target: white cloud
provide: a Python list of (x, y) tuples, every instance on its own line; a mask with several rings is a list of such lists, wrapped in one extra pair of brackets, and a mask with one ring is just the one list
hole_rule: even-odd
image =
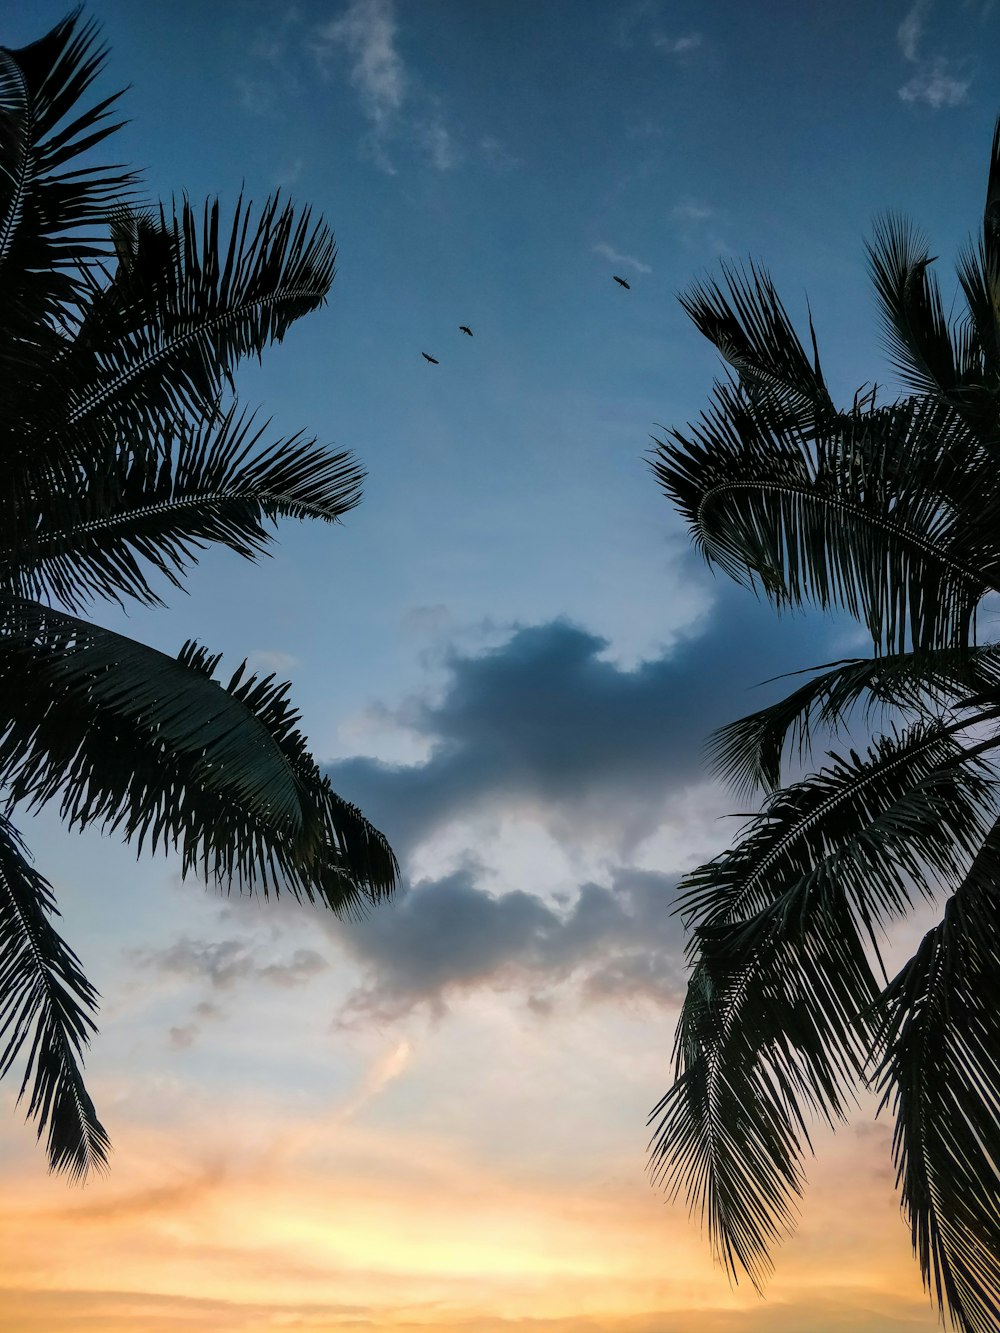
[(669, 37), (661, 33), (655, 34), (653, 38), (653, 46), (658, 50), (670, 55), (685, 55), (698, 48), (702, 45), (703, 39), (700, 33), (695, 32), (674, 38)]
[(326, 68), (335, 52), (345, 53), (349, 61), (349, 80), (358, 93), (370, 129), (363, 143), (375, 164), (389, 175), (397, 172), (390, 150), (394, 143), (410, 141), (436, 171), (445, 172), (458, 165), (463, 155), (437, 107), (435, 98), (424, 91), (408, 70), (397, 46), (398, 23), (395, 0), (352, 0), (342, 14), (316, 29), (313, 50), (321, 68)]
[(926, 22), (933, 0), (915, 0), (897, 29), (897, 40), (902, 59), (917, 68), (911, 78), (897, 89), (900, 99), (910, 105), (921, 103), (935, 110), (956, 106), (965, 101), (971, 82), (971, 76), (959, 73), (954, 61), (940, 54), (929, 56), (922, 54)]
[(447, 127), (439, 119), (420, 124), (415, 127), (417, 137), (424, 149), (431, 164), (439, 171), (449, 171), (459, 164), (461, 156)]
[(278, 674), (290, 672), (294, 668), (299, 665), (299, 659), (289, 653), (279, 650), (253, 649), (248, 655), (248, 666), (251, 671), (258, 673), (273, 673)]
[(672, 220), (689, 224), (705, 222), (714, 216), (715, 210), (710, 206), (703, 202), (688, 196), (678, 202), (671, 211)]
[(487, 165), (499, 172), (504, 172), (512, 170), (522, 165), (521, 160), (507, 150), (501, 142), (493, 136), (483, 136), (479, 142), (479, 149), (483, 159)]
[(926, 16), (930, 8), (930, 0), (916, 0), (900, 24), (897, 30), (897, 38), (902, 56), (909, 62), (916, 62), (919, 58), (918, 50), (923, 33)]
[(938, 58), (913, 76), (909, 81), (898, 89), (899, 98), (908, 104), (922, 103), (936, 109), (955, 106), (965, 102), (972, 77), (961, 78), (952, 73), (946, 60)]
[(407, 93), (407, 78), (402, 60), (395, 47), (396, 25), (393, 0), (353, 0), (346, 11), (338, 18), (322, 26), (319, 31), (320, 40), (333, 45), (343, 45), (354, 59), (349, 77), (361, 95), (365, 109), (377, 133), (383, 130), (402, 105)]
[(629, 266), (641, 273), (648, 274), (652, 272), (652, 268), (634, 257), (621, 253), (605, 242), (601, 242), (592, 246), (592, 253), (602, 256), (612, 263), (618, 265)]

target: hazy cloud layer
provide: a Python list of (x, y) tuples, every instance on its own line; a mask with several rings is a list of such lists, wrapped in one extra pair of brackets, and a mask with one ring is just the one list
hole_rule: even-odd
[(829, 622), (815, 616), (775, 620), (748, 595), (726, 592), (703, 633), (628, 672), (602, 657), (607, 641), (563, 620), (517, 630), (502, 646), (480, 655), (453, 654), (446, 687), (439, 701), (418, 700), (385, 714), (431, 745), (427, 762), (402, 766), (360, 756), (326, 765), (335, 789), (360, 806), (382, 828), (403, 857), (449, 821), (482, 811), (528, 815), (565, 843), (599, 836), (619, 862), (661, 822), (665, 801), (704, 776), (703, 745), (710, 731), (788, 691), (788, 681), (758, 689), (750, 688), (767, 677), (839, 656)]
[(515, 891), (494, 896), (477, 887), (473, 868), (405, 889), (394, 902), (360, 922), (338, 924), (331, 929), (364, 973), (364, 983), (352, 993), (340, 1017), (343, 1024), (395, 1021), (421, 1006), (440, 1017), (453, 997), (477, 988), (517, 988), (526, 992), (535, 1011), (544, 1012), (553, 1004), (552, 989), (572, 979), (578, 995), (587, 1000), (633, 1001), (640, 998), (666, 1005), (677, 1003), (682, 990), (682, 930), (672, 913), (674, 881), (666, 876), (633, 870), (618, 871), (610, 887), (585, 883), (573, 905), (560, 909), (531, 894)]

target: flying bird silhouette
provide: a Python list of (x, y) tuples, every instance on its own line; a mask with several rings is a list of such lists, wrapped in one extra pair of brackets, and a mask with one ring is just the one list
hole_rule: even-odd
[(630, 283), (623, 278), (617, 275), (612, 275), (615, 281), (622, 287), (630, 291)]
[(424, 352), (420, 354), (429, 362), (436, 365), (440, 364), (438, 360), (434, 357)]
[(473, 334), (472, 330), (467, 326), (463, 325), (459, 327), (460, 331), (471, 337)]

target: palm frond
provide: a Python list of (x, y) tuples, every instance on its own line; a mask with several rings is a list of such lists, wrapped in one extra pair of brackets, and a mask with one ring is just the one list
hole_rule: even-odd
[(178, 413), (213, 414), (223, 388), (232, 386), (233, 371), (240, 358), (259, 355), (268, 343), (281, 340), (294, 320), (324, 304), (334, 278), (336, 250), (330, 229), (307, 208), (298, 213), (276, 193), (266, 201), (255, 221), (251, 205), (239, 200), (228, 228), (223, 228), (218, 200), (206, 203), (201, 220), (186, 198), (169, 215), (161, 205), (159, 215), (136, 216), (126, 257), (119, 217), (118, 266), (111, 280), (94, 290), (66, 364), (73, 390), (65, 408), (65, 430), (93, 434), (109, 413), (120, 431), (127, 416), (127, 434), (138, 434), (152, 422), (175, 419)]
[(350, 912), (393, 891), (398, 868), (388, 844), (357, 809), (335, 795), (308, 752), (285, 686), (238, 670), (224, 688), (211, 678), (219, 659), (190, 644), (176, 660), (122, 636), (37, 604), (9, 598), (5, 607), (4, 666), (0, 676), (0, 775), (12, 802), (28, 802), (33, 808), (59, 797), (61, 815), (72, 825), (117, 828), (141, 850), (147, 842), (153, 850), (180, 849), (183, 873), (196, 872), (223, 885), (288, 892)]
[[(105, 98), (61, 125), (87, 91), (104, 64), (106, 50), (97, 46), (97, 26), (93, 21), (80, 25), (78, 9), (35, 43), (16, 50), (0, 48), (0, 267), (4, 284), (4, 331), (22, 337), (38, 324), (57, 319), (61, 311), (77, 299), (82, 267), (109, 252), (103, 228), (110, 203), (127, 197), (136, 178), (118, 168), (66, 167), (120, 128), (108, 115), (121, 94)], [(2, 350), (9, 354), (12, 346), (6, 339)]]
[(866, 244), (872, 279), (879, 302), (888, 353), (897, 372), (908, 387), (922, 394), (952, 396), (960, 382), (957, 356), (936, 277), (928, 271), (932, 261), (925, 238), (904, 218), (890, 214), (876, 222), (873, 241)]
[(658, 439), (652, 466), (661, 486), (686, 518), (694, 541), (706, 558), (743, 585), (757, 586), (779, 607), (812, 601), (824, 608), (841, 606), (867, 626), (878, 653), (963, 647), (968, 641), (973, 613), (985, 589), (1000, 584), (1000, 548), (993, 524), (968, 521), (980, 506), (992, 515), (996, 482), (963, 460), (971, 449), (962, 420), (937, 404), (914, 400), (873, 410), (858, 409), (806, 436), (736, 390), (716, 384), (714, 405), (684, 432), (669, 431), (669, 442)]
[(960, 1333), (992, 1333), (1000, 1324), (1000, 1009), (1000, 827), (995, 826), (964, 881), (947, 904), (942, 922), (927, 934), (911, 960), (887, 988), (878, 1006), (883, 1019), (877, 1039), (881, 1056), (877, 1080), (896, 1118), (893, 1148), (898, 1180), (924, 1282)]
[(710, 762), (716, 773), (745, 797), (762, 788), (772, 790), (780, 786), (782, 757), (791, 752), (802, 763), (810, 758), (816, 729), (832, 734), (849, 725), (854, 710), (863, 702), (865, 725), (870, 724), (876, 710), (935, 715), (950, 707), (979, 705), (995, 701), (992, 696), (968, 697), (970, 689), (1000, 689), (1000, 645), (987, 645), (963, 651), (910, 652), (871, 658), (854, 658), (792, 674), (817, 673), (782, 700), (732, 722), (714, 732), (707, 745)]
[(987, 773), (940, 724), (924, 723), (899, 736), (877, 740), (865, 756), (832, 757), (828, 768), (774, 795), (737, 846), (690, 874), (682, 884), (678, 909), (694, 932), (690, 952), (694, 969), (677, 1036), (675, 1084), (651, 1114), (656, 1126), (651, 1146), (652, 1172), (707, 1220), (716, 1252), (732, 1274), (741, 1266), (758, 1286), (767, 1274), (773, 1242), (790, 1225), (801, 1182), (801, 1154), (810, 1112), (831, 1121), (843, 1116), (853, 1083), (863, 1073), (871, 1042), (869, 1013), (879, 990), (868, 952), (878, 958), (883, 922), (908, 909), (915, 893), (931, 896), (943, 885), (959, 883), (983, 841), (992, 804)]
[(28, 534), (14, 531), (5, 560), (0, 557), (0, 581), (33, 599), (48, 594), (74, 609), (95, 595), (116, 600), (128, 596), (150, 605), (161, 602), (146, 573), (150, 568), (177, 587), (185, 570), (210, 543), (221, 543), (250, 560), (267, 549), (273, 534), (266, 525), (282, 518), (338, 520), (359, 502), (364, 471), (348, 452), (332, 452), (299, 435), (260, 448), (268, 423), (260, 427), (233, 406), (221, 420), (182, 430), (175, 441), (167, 431), (163, 443), (147, 452), (120, 452), (100, 474), (89, 477), (82, 494), (58, 488)]
[(82, 1052), (96, 1026), (91, 1015), (96, 1009), (97, 993), (82, 972), (78, 958), (59, 937), (49, 918), (58, 914), (50, 886), (30, 865), (19, 837), (6, 817), (0, 814), (0, 1078), (6, 1076), (25, 1047), (29, 1049), (18, 1100), (31, 1088), (27, 1117), (36, 1120), (39, 1139), (45, 1131), (50, 1168), (80, 1178), (106, 1165), (109, 1141), (85, 1087), (81, 1070)]
[(749, 396), (769, 402), (773, 413), (807, 427), (836, 413), (822, 373), (815, 335), (810, 316), (811, 356), (805, 351), (769, 274), (752, 263), (746, 269), (723, 265), (723, 283), (708, 279), (694, 285), (679, 298), (682, 306), (700, 331), (736, 371)]

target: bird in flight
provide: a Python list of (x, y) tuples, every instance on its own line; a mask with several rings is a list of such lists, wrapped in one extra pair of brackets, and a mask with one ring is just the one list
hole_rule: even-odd
[(420, 354), (429, 362), (436, 365), (440, 364), (437, 358), (436, 358), (424, 352)]
[(630, 283), (623, 278), (617, 275), (612, 275), (615, 281), (622, 287), (630, 291)]
[(459, 327), (460, 331), (471, 337), (473, 335), (472, 330), (467, 326), (463, 325)]

